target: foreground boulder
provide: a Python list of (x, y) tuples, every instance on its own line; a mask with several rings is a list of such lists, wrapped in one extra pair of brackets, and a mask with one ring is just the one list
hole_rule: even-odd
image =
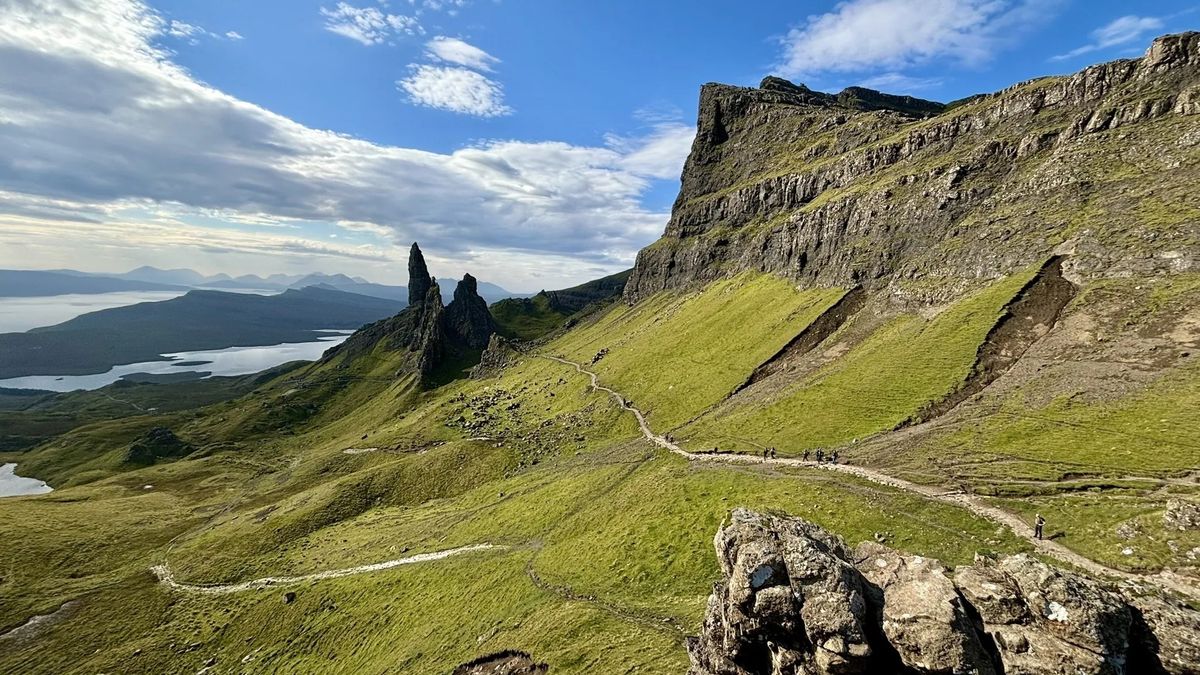
[(1089, 578), (1049, 566), (1026, 554), (994, 560), (983, 558), (952, 573), (936, 560), (904, 554), (871, 541), (851, 550), (840, 538), (807, 521), (738, 509), (713, 540), (723, 577), (710, 596), (701, 636), (689, 639), (690, 675), (812, 675), (866, 673), (1079, 675), (1170, 674), (1200, 673), (1200, 612), (1153, 597), (1129, 600)]

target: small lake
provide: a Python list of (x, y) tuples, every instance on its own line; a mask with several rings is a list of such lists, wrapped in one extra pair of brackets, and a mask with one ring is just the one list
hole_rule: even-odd
[(43, 481), (37, 479), (23, 477), (15, 475), (16, 463), (7, 463), (0, 466), (0, 498), (5, 497), (44, 494), (52, 491), (52, 488)]
[(314, 341), (298, 343), (284, 343), (270, 346), (236, 347), (216, 350), (192, 351), (161, 355), (165, 360), (120, 365), (103, 374), (72, 376), (30, 376), (6, 379), (0, 379), (0, 388), (35, 389), (60, 392), (97, 389), (120, 380), (123, 376), (143, 373), (161, 375), (192, 372), (202, 373), (204, 377), (242, 375), (256, 373), (281, 364), (293, 361), (315, 361), (328, 349), (346, 340), (353, 331), (323, 330), (314, 332), (325, 334)]
[(95, 294), (74, 294), (40, 297), (0, 297), (0, 333), (11, 332), (23, 332), (33, 328), (58, 324), (86, 313), (145, 302), (154, 302), (172, 299), (184, 295), (183, 291), (132, 291)]

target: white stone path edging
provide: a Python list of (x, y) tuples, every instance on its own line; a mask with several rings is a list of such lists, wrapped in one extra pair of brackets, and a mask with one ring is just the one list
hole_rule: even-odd
[(405, 565), (436, 561), (455, 556), (480, 551), (507, 547), (483, 543), (435, 552), (420, 554), (372, 564), (295, 576), (267, 577), (239, 583), (209, 585), (184, 583), (176, 580), (168, 565), (164, 564), (152, 567), (151, 571), (161, 582), (172, 590), (213, 595), (237, 593), (274, 587), (383, 571)]
[(1040, 553), (1083, 569), (1094, 575), (1119, 578), (1127, 581), (1148, 583), (1200, 600), (1200, 589), (1181, 576), (1167, 571), (1154, 574), (1138, 574), (1108, 567), (1081, 555), (1052, 540), (1035, 538), (1030, 527), (1017, 515), (986, 502), (977, 496), (914, 483), (865, 467), (842, 464), (820, 463), (791, 458), (764, 458), (754, 455), (731, 453), (696, 453), (685, 450), (665, 437), (652, 431), (642, 411), (630, 405), (620, 393), (599, 383), (597, 374), (576, 362), (550, 355), (538, 355), (543, 358), (574, 367), (576, 371), (589, 377), (593, 388), (611, 395), (623, 409), (632, 413), (637, 420), (643, 436), (654, 444), (691, 461), (733, 464), (762, 464), (827, 470), (853, 475), (868, 481), (921, 495), (927, 498), (961, 507), (980, 517), (1002, 525), (1034, 546)]

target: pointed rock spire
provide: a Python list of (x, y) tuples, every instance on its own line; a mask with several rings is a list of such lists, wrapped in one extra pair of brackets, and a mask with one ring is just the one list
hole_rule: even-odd
[(431, 278), (422, 253), (417, 243), (414, 242), (410, 250), (408, 265), (409, 278), (408, 289), (408, 301), (410, 306), (419, 305), (424, 301), (433, 282)]
[(478, 294), (477, 281), (472, 275), (466, 273), (455, 289), (453, 300), (446, 309), (446, 320), (449, 331), (460, 338), (462, 342), (472, 349), (484, 349), (487, 345), (491, 335), (497, 332), (496, 324), (488, 309), (486, 301)]

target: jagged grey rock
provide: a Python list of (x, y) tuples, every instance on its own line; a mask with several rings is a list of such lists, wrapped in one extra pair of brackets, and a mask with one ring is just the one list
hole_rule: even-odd
[(453, 300), (446, 309), (445, 320), (447, 332), (459, 338), (464, 345), (471, 349), (483, 349), (487, 347), (489, 340), (497, 331), (497, 327), (485, 300), (478, 294), (477, 281), (472, 275), (466, 273), (455, 289)]
[(805, 520), (737, 509), (713, 540), (723, 578), (714, 585), (700, 635), (687, 641), (692, 675), (712, 675), (873, 673), (1055, 675), (1166, 673), (1176, 675), (1200, 672), (1200, 612), (1153, 598), (1126, 599), (1091, 579), (1047, 565), (1026, 554), (997, 559), (980, 558), (952, 574), (937, 560), (904, 554), (872, 541), (853, 551), (838, 537)]
[(409, 305), (395, 316), (363, 327), (341, 345), (326, 352), (322, 360), (340, 359), (343, 366), (350, 364), (356, 357), (380, 348), (393, 351), (406, 350), (412, 354), (396, 375), (416, 373), (424, 384), (447, 360), (471, 356), (471, 352), (484, 349), (497, 329), (486, 302), (479, 294), (476, 279), (467, 273), (456, 288), (453, 300), (448, 307), (443, 305), (440, 289), (436, 279), (430, 276), (419, 247), (415, 242), (411, 249), (409, 263)]
[(865, 542), (856, 549), (857, 567), (874, 587), (873, 604), (881, 610), (875, 620), (881, 624), (884, 634), (904, 665), (919, 672), (942, 673), (974, 673), (989, 675), (995, 673), (991, 658), (974, 630), (973, 619), (965, 602), (947, 574), (946, 568), (937, 560), (918, 556), (906, 556), (877, 542)]
[(409, 305), (417, 305), (425, 301), (429, 290), (433, 282), (418, 243), (414, 242), (411, 247), (408, 263), (408, 274), (409, 278), (408, 287)]

